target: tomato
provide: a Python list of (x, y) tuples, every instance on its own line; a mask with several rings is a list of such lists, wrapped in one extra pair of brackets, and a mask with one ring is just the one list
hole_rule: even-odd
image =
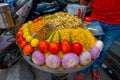
[(18, 31), (16, 35), (17, 39), (18, 38), (23, 35), (23, 32), (22, 31)]
[(20, 47), (23, 48), (24, 48), (24, 46), (28, 44), (24, 39), (20, 44)]
[(41, 20), (42, 18), (42, 16), (39, 16), (37, 19)]
[(63, 40), (61, 44), (61, 48), (64, 53), (68, 53), (71, 52), (72, 48), (72, 47), (69, 41), (67, 40)]
[(22, 28), (19, 28), (18, 32), (23, 30), (22, 29)]
[(26, 40), (21, 36), (20, 36), (17, 41), (19, 44), (23, 41)]
[(72, 48), (74, 53), (77, 53), (75, 54), (80, 55), (82, 53), (83, 49), (82, 44), (78, 42), (74, 42), (76, 43), (73, 43)]
[(49, 45), (47, 41), (40, 41), (38, 45), (39, 52), (40, 50), (43, 54), (44, 53), (48, 51), (48, 47)]
[(92, 22), (92, 18), (87, 16), (85, 18), (84, 16), (84, 21), (87, 22)]
[(38, 22), (40, 20), (36, 18), (36, 19), (33, 20), (33, 23)]
[(49, 44), (49, 51), (53, 54), (57, 54), (60, 50), (60, 46), (57, 42), (53, 42)]
[(30, 45), (25, 45), (23, 49), (23, 51), (24, 55), (28, 56), (33, 52), (34, 48)]

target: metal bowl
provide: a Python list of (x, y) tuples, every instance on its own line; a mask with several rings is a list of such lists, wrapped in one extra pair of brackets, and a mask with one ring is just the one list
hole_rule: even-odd
[(30, 58), (29, 57), (24, 55), (20, 47), (20, 50), (24, 59), (32, 66), (37, 69), (43, 71), (50, 73), (58, 74), (62, 74), (69, 73), (77, 72), (86, 68), (90, 66), (94, 61), (93, 61), (89, 64), (85, 66), (79, 68), (67, 70), (61, 70), (48, 68), (45, 68), (41, 66), (39, 66), (30, 61)]

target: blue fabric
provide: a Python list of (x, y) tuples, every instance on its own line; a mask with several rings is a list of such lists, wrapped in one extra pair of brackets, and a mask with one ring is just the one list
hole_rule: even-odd
[[(91, 66), (92, 69), (97, 69), (101, 64), (108, 53), (109, 48), (111, 47), (114, 42), (120, 35), (120, 25), (116, 25), (108, 24), (101, 22), (98, 21), (102, 28), (105, 34), (101, 36), (100, 35), (98, 39), (101, 39), (103, 41), (104, 45), (102, 52), (101, 51), (100, 55)], [(81, 70), (81, 72), (86, 73), (87, 73), (88, 69), (89, 68), (85, 68), (87, 69)]]

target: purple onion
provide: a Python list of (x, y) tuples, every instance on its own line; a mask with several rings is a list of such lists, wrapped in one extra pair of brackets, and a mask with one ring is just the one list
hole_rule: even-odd
[(36, 52), (33, 52), (32, 57), (33, 64), (34, 63), (38, 65), (43, 65), (45, 62), (45, 56), (43, 55), (44, 54), (38, 51), (34, 51)]
[(71, 69), (76, 68), (79, 63), (79, 57), (74, 53), (70, 52), (70, 53), (65, 54), (62, 59), (62, 66), (66, 69)]
[(84, 66), (89, 64), (90, 63), (92, 59), (91, 58), (91, 54), (87, 51), (83, 51), (81, 55), (79, 56), (80, 60), (80, 65)]
[(102, 41), (101, 40), (97, 40), (96, 43), (95, 47), (96, 45), (100, 50), (101, 51), (102, 50), (104, 45)]
[(94, 46), (90, 47), (89, 53), (90, 51), (92, 58), (93, 59), (97, 59), (99, 57), (100, 53), (100, 48), (97, 47), (97, 46)]
[(53, 54), (51, 54), (47, 56), (46, 59), (46, 65), (50, 68), (58, 68), (59, 67), (61, 62), (58, 56)]

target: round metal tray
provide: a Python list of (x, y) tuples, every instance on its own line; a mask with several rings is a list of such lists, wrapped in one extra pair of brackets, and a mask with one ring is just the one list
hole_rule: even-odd
[(93, 61), (89, 64), (83, 67), (78, 68), (74, 69), (66, 70), (61, 70), (48, 68), (45, 68), (41, 66), (39, 66), (31, 62), (29, 57), (24, 55), (20, 47), (19, 47), (23, 57), (30, 65), (39, 70), (44, 71), (49, 73), (60, 74), (71, 73), (79, 71), (84, 69), (90, 66), (94, 61)]

